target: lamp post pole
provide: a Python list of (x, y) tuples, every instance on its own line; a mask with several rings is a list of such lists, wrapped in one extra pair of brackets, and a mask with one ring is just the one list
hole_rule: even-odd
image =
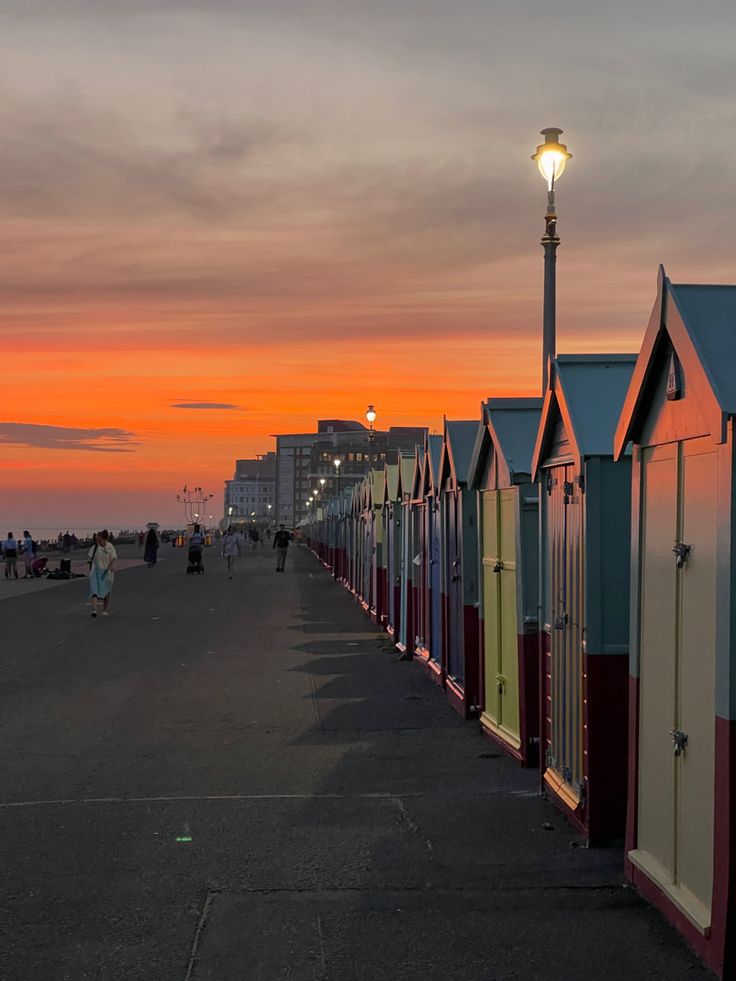
[(541, 241), (544, 252), (543, 338), (542, 339), (542, 395), (545, 395), (548, 387), (550, 362), (556, 355), (556, 253), (560, 240), (557, 230), (557, 217), (555, 199), (555, 183), (563, 173), (567, 161), (572, 155), (567, 151), (567, 147), (559, 142), (559, 137), (563, 131), (556, 127), (549, 127), (540, 132), (545, 138), (545, 142), (537, 147), (536, 153), (531, 157), (537, 162), (540, 172), (548, 184), (547, 207), (545, 218), (545, 231)]
[(544, 253), (543, 335), (542, 356), (542, 395), (546, 393), (549, 381), (549, 364), (556, 355), (556, 252), (561, 240), (556, 229), (557, 217), (555, 209), (555, 194), (553, 186), (548, 192), (548, 203), (545, 218), (545, 232), (541, 240)]

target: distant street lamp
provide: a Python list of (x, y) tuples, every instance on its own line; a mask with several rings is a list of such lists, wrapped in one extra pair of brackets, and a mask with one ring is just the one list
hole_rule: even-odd
[(375, 437), (373, 427), (377, 414), (373, 404), (369, 404), (368, 408), (365, 415), (369, 425), (369, 441), (372, 446)]
[(339, 497), (340, 487), (340, 468), (342, 461), (340, 457), (335, 457), (333, 462), (334, 464), (336, 476), (336, 493)]
[(544, 252), (544, 293), (543, 310), (542, 395), (546, 394), (549, 380), (549, 363), (556, 355), (556, 318), (556, 251), (561, 241), (556, 230), (557, 217), (555, 203), (555, 186), (564, 171), (567, 162), (572, 156), (568, 151), (566, 145), (559, 142), (559, 137), (563, 131), (555, 127), (549, 127), (540, 132), (545, 138), (545, 142), (537, 146), (536, 152), (531, 158), (537, 162), (540, 172), (547, 183), (548, 193), (547, 209), (545, 217), (545, 232), (541, 242)]

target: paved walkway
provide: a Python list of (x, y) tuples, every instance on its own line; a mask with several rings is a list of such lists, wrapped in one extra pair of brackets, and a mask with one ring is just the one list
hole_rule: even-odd
[(471, 723), (462, 724), (418, 666), (400, 660), (348, 596), (304, 550), (291, 549), (286, 575), (275, 575), (272, 552), (248, 553), (230, 582), (217, 555), (206, 554), (206, 576), (185, 576), (183, 555), (172, 551), (157, 568), (135, 567), (119, 573), (109, 620), (90, 619), (84, 581), (9, 599), (2, 604), (4, 637), (0, 657), (1, 837), (0, 978), (4, 981), (380, 981), (639, 979), (693, 980), (710, 978), (671, 929), (623, 883), (620, 851), (580, 849), (565, 821), (536, 792), (536, 778), (500, 756)]

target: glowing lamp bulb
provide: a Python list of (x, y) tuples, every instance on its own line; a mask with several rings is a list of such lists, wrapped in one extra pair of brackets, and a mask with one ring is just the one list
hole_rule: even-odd
[(372, 425), (376, 418), (377, 414), (375, 410), (373, 405), (371, 403), (368, 407), (366, 414), (366, 418), (370, 425)]
[(548, 190), (552, 190), (554, 186), (564, 171), (567, 161), (573, 156), (568, 151), (566, 145), (559, 142), (559, 135), (564, 131), (555, 127), (543, 129), (541, 133), (545, 138), (545, 142), (537, 146), (536, 152), (531, 158), (537, 162), (540, 172), (547, 183)]

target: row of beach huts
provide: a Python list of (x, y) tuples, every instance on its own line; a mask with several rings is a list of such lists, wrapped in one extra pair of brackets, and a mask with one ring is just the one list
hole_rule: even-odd
[(624, 840), (626, 876), (678, 927), (705, 962), (724, 978), (736, 978), (736, 537), (736, 479), (734, 425), (736, 414), (736, 286), (673, 285), (660, 269), (658, 294), (639, 355), (563, 354), (552, 360), (545, 398), (488, 398), (477, 420), (445, 422), (443, 435), (430, 435), (416, 452), (373, 472), (323, 505), (301, 530), (312, 550), (393, 639), (398, 650), (420, 662), (464, 718), (478, 718), (483, 731), (522, 766), (539, 767), (543, 788), (590, 844)]

